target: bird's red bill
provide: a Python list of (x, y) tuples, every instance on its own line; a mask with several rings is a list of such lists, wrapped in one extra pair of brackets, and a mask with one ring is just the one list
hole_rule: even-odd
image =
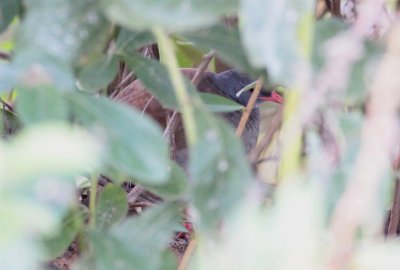
[(276, 92), (274, 91), (272, 91), (271, 96), (267, 97), (259, 97), (259, 99), (265, 101), (272, 102), (280, 104), (284, 103), (283, 102), (283, 97)]

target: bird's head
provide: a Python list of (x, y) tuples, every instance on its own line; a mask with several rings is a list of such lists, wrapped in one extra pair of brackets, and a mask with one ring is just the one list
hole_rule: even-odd
[[(244, 106), (246, 106), (254, 89), (255, 86), (246, 91), (239, 93), (239, 91), (248, 86), (255, 82), (246, 75), (235, 70), (228, 70), (223, 72), (215, 74), (213, 80), (213, 82), (216, 86), (221, 94), (235, 101)], [(267, 101), (281, 104), (284, 98), (274, 91), (262, 88), (259, 96), (257, 100), (258, 104), (262, 102)]]

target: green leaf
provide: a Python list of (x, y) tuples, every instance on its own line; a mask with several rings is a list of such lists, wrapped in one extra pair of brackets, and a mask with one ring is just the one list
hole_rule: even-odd
[(121, 29), (116, 40), (116, 52), (120, 54), (126, 53), (129, 54), (135, 52), (136, 49), (155, 42), (154, 36), (149, 32), (145, 31), (143, 32), (134, 31), (130, 31), (126, 29)]
[(27, 125), (41, 122), (50, 121), (66, 121), (68, 118), (68, 108), (66, 103), (64, 99), (58, 92), (54, 87), (48, 86), (41, 86), (43, 87), (33, 88), (22, 87), (19, 92), (17, 99), (17, 110), (20, 116), (22, 122)]
[[(145, 250), (152, 246), (156, 252), (156, 249), (163, 249), (170, 242), (172, 234), (176, 228), (180, 228), (181, 212), (184, 208), (180, 203), (174, 202), (169, 203), (162, 204), (146, 210), (139, 217), (135, 217), (128, 219), (119, 225), (112, 228), (111, 233), (116, 237), (124, 241), (124, 243), (129, 244), (135, 242), (137, 243), (139, 248), (142, 244)], [(152, 239), (157, 239), (157, 241), (152, 241)]]
[(102, 2), (106, 3), (105, 12), (109, 18), (115, 22), (133, 30), (148, 30), (154, 27), (161, 26), (168, 30), (173, 31), (188, 30), (210, 25), (218, 21), (220, 16), (235, 11), (238, 5), (236, 0), (221, 0), (213, 1), (197, 0), (193, 1), (185, 0), (164, 0), (142, 1), (118, 0), (105, 0)]
[(156, 61), (148, 59), (137, 54), (132, 54), (128, 56), (124, 54), (122, 58), (130, 68), (135, 72), (135, 74), (152, 94), (154, 94), (161, 103), (165, 108), (176, 109), (177, 107), (177, 103), (173, 87), (166, 69), (163, 65)]
[(101, 57), (92, 62), (87, 65), (81, 70), (79, 74), (79, 78), (80, 88), (85, 91), (91, 93), (96, 93), (101, 89), (107, 86), (114, 78), (117, 73), (118, 69), (118, 63), (116, 58), (103, 55)]
[(314, 5), (313, 1), (292, 0), (282, 2), (281, 0), (251, 0), (253, 1), (241, 0), (241, 16), (242, 20), (241, 29), (243, 39), (249, 60), (254, 67), (267, 68), (269, 73), (274, 80), (285, 82), (292, 79), (298, 62), (303, 57), (304, 51), (308, 50), (302, 42), (301, 38), (309, 39), (305, 35), (307, 31), (311, 31), (308, 24), (304, 27), (306, 21), (313, 17), (314, 9)]
[(179, 67), (182, 68), (191, 68), (199, 65), (201, 62), (203, 58), (204, 53), (193, 45), (193, 43), (180, 40), (179, 38), (175, 38), (174, 40), (175, 52), (178, 62)]
[(53, 259), (57, 257), (62, 255), (68, 248), (76, 237), (79, 232), (83, 230), (84, 221), (88, 215), (87, 210), (82, 207), (80, 208), (69, 212), (62, 221), (62, 225), (57, 233), (45, 237), (43, 243), (47, 252), (48, 259)]
[[(133, 54), (129, 56), (124, 55), (123, 58), (129, 67), (133, 69), (135, 73), (148, 90), (159, 100), (164, 107), (169, 109), (178, 110), (177, 102), (171, 81), (170, 80), (169, 75), (165, 67), (159, 62), (145, 58), (136, 54)], [(223, 112), (228, 112), (238, 110), (243, 108), (242, 106), (224, 97), (205, 93), (199, 93), (203, 101), (208, 107), (210, 111), (218, 113)], [(196, 91), (187, 78), (185, 78), (186, 87), (193, 93)]]
[(113, 227), (109, 233), (94, 231), (89, 233), (90, 244), (93, 249), (95, 263), (98, 269), (102, 270), (115, 269), (139, 269), (143, 270), (152, 269), (162, 269), (164, 253), (173, 234), (175, 228), (179, 226), (180, 214), (181, 207), (175, 203), (169, 204), (161, 205), (151, 209), (147, 209), (141, 216), (128, 219), (120, 225)]
[(96, 2), (87, 0), (79, 1), (47, 0), (25, 0), (26, 15), (21, 23), (17, 38), (15, 60), (14, 64), (21, 69), (22, 77), (23, 81), (29, 78), (25, 83), (33, 84), (53, 82), (57, 84), (60, 89), (70, 89), (74, 87), (75, 82), (73, 78), (73, 68), (77, 61), (89, 58), (93, 54), (104, 49), (105, 43), (110, 26), (98, 9)]
[(17, 15), (20, 7), (20, 1), (18, 0), (3, 0), (1, 1), (0, 2), (0, 33), (1, 33), (6, 30), (8, 26), (16, 15)]
[(1, 109), (0, 110), (0, 137), (5, 138), (7, 138), (19, 130), (21, 126), (21, 124), (19, 120), (15, 114), (7, 110)]
[(8, 170), (4, 170), (5, 175), (0, 170), (0, 178), (4, 183), (16, 179), (20, 179), (14, 183), (19, 185), (24, 184), (24, 180), (31, 180), (45, 176), (62, 177), (70, 177), (76, 175), (77, 173), (90, 172), (99, 166), (103, 154), (103, 150), (97, 137), (91, 136), (79, 128), (73, 127), (58, 123), (37, 124), (25, 129), (12, 139), (7, 147), (2, 151), (7, 157), (4, 161), (0, 155), (1, 164)]
[(97, 204), (96, 213), (96, 227), (100, 230), (106, 230), (123, 219), (127, 215), (128, 209), (128, 203), (126, 194), (124, 190), (120, 186), (112, 184), (108, 184), (102, 191), (99, 196)]
[(190, 149), (190, 162), (189, 171), (192, 179), (191, 194), (190, 199), (198, 214), (199, 229), (208, 232), (215, 230), (224, 219), (231, 214), (237, 205), (243, 198), (252, 178), (252, 174), (248, 163), (246, 159), (242, 145), (232, 129), (223, 120), (215, 119), (213, 116), (202, 110), (197, 110), (195, 115), (199, 130), (199, 140), (195, 146)]
[[(224, 225), (222, 236), (209, 239), (199, 239), (197, 243), (195, 253), (187, 269), (193, 270), (210, 269), (249, 269), (253, 270), (274, 269), (310, 269), (317, 265), (321, 265), (318, 260), (327, 251), (323, 248), (329, 245), (321, 245), (321, 238), (326, 232), (322, 219), (323, 200), (319, 193), (321, 189), (307, 181), (290, 181), (279, 184), (279, 189), (275, 192), (272, 202), (265, 204), (265, 197), (248, 195), (246, 200), (239, 205), (230, 218)], [(296, 220), (296, 229), (293, 229), (293, 217), (298, 215), (303, 218)], [(227, 256), (233, 258), (236, 254), (235, 260), (227, 260)]]
[(106, 136), (108, 148), (107, 164), (120, 171), (141, 180), (140, 183), (153, 184), (158, 184), (165, 183), (168, 179), (168, 167), (169, 163), (167, 143), (163, 137), (161, 130), (154, 121), (147, 116), (135, 111), (133, 108), (127, 106), (102, 97), (98, 98), (78, 93), (65, 93), (76, 121), (88, 127), (96, 128), (100, 128)]
[(195, 46), (200, 48), (206, 51), (215, 50), (218, 56), (227, 63), (232, 65), (240, 70), (244, 71), (250, 75), (255, 76), (260, 75), (260, 72), (255, 71), (250, 65), (245, 54), (239, 32), (237, 29), (229, 28), (219, 25), (209, 28), (201, 30), (182, 34), (182, 37), (187, 40), (193, 42)]
[(208, 93), (200, 93), (200, 96), (202, 100), (210, 111), (217, 113), (230, 112), (240, 110), (244, 108), (243, 106), (237, 103), (236, 102), (222, 96)]
[[(46, 255), (41, 238), (46, 235), (58, 232), (62, 226), (62, 219), (76, 199), (73, 176), (90, 168), (95, 168), (101, 155), (94, 138), (63, 125), (50, 125), (46, 124), (25, 129), (6, 143), (0, 142), (0, 215), (5, 222), (0, 222), (1, 239), (0, 244), (0, 259), (4, 268), (9, 269), (36, 269)], [(66, 234), (62, 241), (57, 243), (57, 249), (69, 241)]]
[(178, 198), (185, 192), (187, 188), (188, 180), (184, 172), (181, 167), (179, 167), (176, 163), (171, 161), (170, 170), (171, 170), (170, 174), (169, 179), (166, 184), (158, 185), (145, 185), (144, 187), (153, 193), (167, 200), (173, 200)]

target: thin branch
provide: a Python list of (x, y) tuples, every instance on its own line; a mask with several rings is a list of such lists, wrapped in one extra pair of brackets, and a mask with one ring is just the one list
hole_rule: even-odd
[(210, 52), (203, 56), (202, 61), (198, 67), (196, 72), (192, 80), (191, 81), (196, 87), (200, 80), (203, 76), (203, 75), (212, 59), (215, 57), (215, 51), (210, 51)]
[(127, 82), (131, 79), (133, 79), (134, 75), (133, 72), (129, 72), (123, 79), (119, 84), (117, 87), (119, 89), (123, 88)]
[(89, 214), (90, 218), (89, 223), (91, 228), (95, 228), (96, 224), (96, 203), (98, 188), (98, 178), (96, 175), (92, 175), (91, 180), (90, 192), (89, 203)]
[(332, 0), (332, 7), (331, 12), (333, 16), (337, 17), (341, 17), (341, 1), (339, 0)]
[(278, 111), (275, 115), (267, 131), (256, 148), (254, 148), (250, 154), (250, 159), (253, 164), (258, 162), (259, 158), (265, 149), (267, 149), (270, 144), (271, 144), (274, 134), (278, 131), (281, 126), (282, 122), (283, 108), (284, 107), (280, 106)]
[(259, 165), (265, 162), (269, 162), (273, 161), (275, 162), (279, 161), (279, 156), (274, 156), (276, 157), (272, 156), (274, 157), (268, 157), (260, 159), (256, 161), (255, 165)]
[(153, 94), (151, 97), (146, 103), (141, 113), (143, 115), (146, 111), (148, 107), (155, 97), (154, 96)]
[(8, 109), (10, 112), (14, 112), (14, 111), (13, 107), (1, 98), (0, 97), (0, 101), (4, 107)]
[(127, 196), (128, 200), (128, 204), (132, 204), (136, 202), (136, 201), (144, 190), (144, 188), (143, 187), (139, 185), (135, 185), (135, 187), (129, 192)]
[(237, 137), (238, 135), (240, 138), (244, 130), (250, 115), (254, 107), (263, 85), (263, 79), (259, 78), (256, 85), (254, 90), (246, 107), (241, 118), (238, 126), (236, 130)]
[(400, 179), (397, 178), (395, 182), (395, 187), (393, 201), (390, 216), (388, 228), (388, 236), (396, 236), (398, 226), (400, 218)]
[(177, 100), (182, 113), (182, 117), (184, 125), (186, 137), (189, 146), (194, 145), (197, 141), (197, 127), (195, 119), (195, 115), (193, 101), (186, 89), (184, 79), (182, 74), (179, 70), (177, 59), (174, 51), (172, 42), (164, 29), (159, 27), (153, 29), (153, 33), (158, 43), (160, 51), (165, 57), (165, 64), (169, 73), (174, 89)]
[(0, 51), (0, 59), (7, 60), (8, 62), (11, 58), (10, 54), (9, 54), (5, 52)]
[(178, 111), (174, 111), (168, 122), (168, 123), (164, 131), (163, 135), (165, 138), (169, 138), (173, 133), (176, 126), (177, 120)]
[[(115, 87), (115, 89), (110, 96), (111, 99), (115, 98), (116, 95), (125, 90), (125, 88), (129, 86), (130, 84), (130, 80), (135, 78), (133, 72), (128, 73), (130, 74), (124, 75), (123, 73), (122, 78), (123, 78), (121, 82)], [(124, 72), (125, 74), (125, 71)]]
[(321, 20), (328, 12), (329, 11), (329, 7), (326, 2), (317, 1), (316, 3), (315, 14), (317, 20)]
[(328, 8), (331, 14), (335, 17), (340, 17), (341, 15), (341, 9), (340, 11), (341, 5), (340, 0), (325, 0), (326, 5)]
[(187, 248), (186, 249), (185, 253), (184, 253), (182, 258), (178, 267), (178, 270), (183, 270), (187, 269), (187, 268), (189, 261), (190, 258), (192, 254), (193, 253), (196, 246), (196, 240), (195, 238), (191, 240)]
[(150, 207), (155, 205), (156, 204), (151, 202), (145, 201), (141, 201), (137, 202), (134, 203), (130, 204), (129, 203), (129, 207), (130, 209), (140, 207)]

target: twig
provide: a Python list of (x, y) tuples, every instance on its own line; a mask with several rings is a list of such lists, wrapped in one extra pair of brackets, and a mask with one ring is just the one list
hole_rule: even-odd
[(240, 138), (244, 130), (250, 115), (254, 107), (261, 90), (263, 83), (263, 79), (262, 81), (261, 76), (258, 80), (254, 90), (246, 107), (241, 118), (238, 126), (236, 130), (237, 137), (238, 135)]
[(119, 89), (124, 87), (124, 86), (128, 81), (134, 77), (134, 76), (133, 72), (131, 72), (127, 74), (119, 84), (117, 87), (118, 89), (119, 87)]
[(196, 240), (194, 237), (190, 242), (186, 249), (185, 253), (184, 253), (182, 258), (178, 267), (178, 270), (183, 270), (187, 269), (187, 266), (189, 262), (189, 260), (191, 256), (194, 251), (196, 244)]
[(193, 101), (186, 89), (184, 80), (183, 76), (179, 70), (177, 59), (173, 49), (173, 45), (165, 30), (161, 26), (153, 29), (153, 33), (158, 43), (160, 51), (165, 57), (165, 64), (169, 73), (178, 103), (182, 113), (182, 117), (185, 130), (186, 138), (189, 146), (194, 145), (197, 141), (197, 127), (195, 119), (195, 115)]
[(0, 51), (0, 59), (7, 60), (8, 62), (11, 58), (10, 54)]
[(341, 17), (341, 1), (339, 0), (332, 0), (332, 7), (331, 11), (333, 16), (337, 17)]
[(95, 175), (93, 175), (91, 181), (90, 193), (89, 204), (89, 211), (90, 219), (89, 223), (91, 228), (95, 228), (96, 224), (96, 203), (98, 184), (98, 177)]
[(388, 236), (396, 236), (398, 226), (400, 218), (400, 180), (398, 177), (395, 182), (395, 187), (393, 201), (390, 216), (388, 228)]
[(4, 103), (2, 104), (3, 110), (3, 114), (2, 112), (3, 120), (4, 132), (7, 132), (9, 136), (11, 134), (11, 130), (9, 129), (9, 125), (7, 117), (5, 110), (5, 105)]
[(146, 111), (148, 107), (153, 100), (154, 99), (154, 95), (153, 94), (149, 100), (148, 100), (143, 109), (141, 113), (143, 115)]
[(255, 165), (257, 165), (261, 164), (265, 162), (276, 161), (274, 162), (279, 161), (279, 157), (267, 157), (265, 158), (264, 158), (257, 160)]
[(137, 199), (141, 194), (144, 190), (144, 188), (143, 187), (139, 185), (135, 185), (135, 187), (129, 192), (127, 196), (128, 200), (128, 204), (132, 204), (136, 202)]
[(341, 15), (341, 10), (340, 12), (341, 5), (340, 0), (325, 0), (326, 5), (331, 13), (334, 17), (340, 17)]
[(123, 79), (122, 80), (115, 88), (115, 89), (110, 96), (111, 99), (115, 98), (116, 95), (122, 91), (131, 84), (127, 83), (129, 84), (126, 83), (129, 82), (130, 79), (134, 78), (134, 76), (133, 72), (131, 72), (127, 75), (122, 75)]
[(130, 209), (131, 208), (142, 207), (150, 207), (155, 205), (156, 204), (148, 201), (138, 201), (140, 202), (135, 202), (131, 204), (129, 204)]
[(177, 123), (177, 119), (178, 111), (174, 111), (172, 115), (168, 121), (167, 125), (164, 131), (163, 135), (165, 138), (169, 138), (173, 133)]
[(202, 57), (202, 61), (198, 67), (196, 72), (194, 76), (191, 81), (196, 87), (198, 83), (199, 83), (201, 78), (202, 78), (204, 73), (212, 59), (215, 57), (215, 51), (211, 51)]
[(3, 107), (7, 108), (10, 112), (14, 112), (14, 111), (13, 107), (1, 98), (0, 99), (1, 104), (2, 102)]
[(329, 7), (326, 2), (324, 3), (320, 1), (317, 1), (316, 6), (315, 12), (316, 20), (320, 20), (328, 13), (329, 9)]
[(252, 163), (258, 163), (258, 160), (263, 151), (270, 145), (274, 135), (279, 129), (281, 127), (283, 111), (282, 106), (280, 106), (278, 111), (275, 115), (267, 131), (263, 137), (261, 141), (257, 146), (258, 147), (254, 148), (250, 154), (250, 159)]

